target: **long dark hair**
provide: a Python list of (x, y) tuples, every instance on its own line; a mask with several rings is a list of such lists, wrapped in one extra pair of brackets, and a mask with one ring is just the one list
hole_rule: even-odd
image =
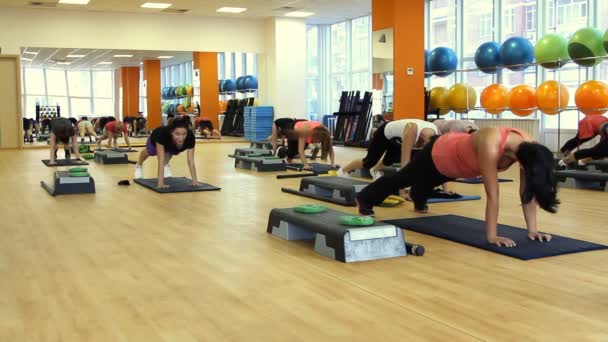
[(553, 155), (547, 147), (538, 143), (530, 142), (523, 142), (520, 145), (516, 154), (519, 162), (523, 168), (525, 173), (525, 188), (521, 197), (522, 203), (526, 204), (535, 199), (541, 208), (548, 212), (556, 213), (560, 202), (557, 198), (557, 179), (554, 173), (554, 164)]
[(168, 122), (168, 126), (169, 126), (172, 132), (177, 128), (184, 128), (188, 130), (192, 129), (192, 124), (189, 117), (179, 116), (172, 118), (170, 122)]
[(326, 160), (330, 150), (332, 146), (331, 135), (328, 129), (324, 126), (318, 126), (313, 129), (312, 133), (312, 137), (314, 142), (320, 142), (321, 146), (321, 159)]

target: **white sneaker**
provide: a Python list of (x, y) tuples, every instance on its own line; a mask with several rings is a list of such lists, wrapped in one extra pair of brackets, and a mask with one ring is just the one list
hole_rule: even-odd
[(372, 167), (372, 169), (370, 169), (370, 173), (374, 181), (375, 181), (383, 176), (383, 172), (379, 171), (375, 171)]
[(171, 170), (169, 165), (168, 164), (164, 166), (164, 176), (165, 178), (172, 177), (172, 175)]
[(140, 165), (136, 165), (135, 168), (135, 179), (142, 179), (144, 178), (143, 171), (143, 167)]
[(347, 178), (351, 178), (351, 175), (343, 170), (343, 168), (339, 168), (337, 171), (337, 175), (340, 177)]

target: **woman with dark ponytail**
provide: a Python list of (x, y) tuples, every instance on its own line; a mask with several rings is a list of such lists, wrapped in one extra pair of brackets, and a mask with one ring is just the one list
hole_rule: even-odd
[(168, 188), (164, 181), (166, 177), (172, 177), (169, 163), (172, 157), (177, 155), (184, 151), (187, 151), (187, 160), (192, 179), (192, 186), (199, 186), (194, 160), (195, 138), (190, 122), (188, 118), (177, 117), (173, 119), (169, 125), (156, 128), (152, 132), (148, 138), (146, 144), (146, 148), (141, 151), (135, 169), (135, 179), (143, 178), (143, 164), (149, 156), (157, 156), (158, 161), (157, 176), (157, 188)]
[(532, 140), (523, 132), (514, 128), (498, 127), (487, 127), (472, 134), (460, 133), (453, 133), (433, 138), (421, 152), (417, 153), (408, 165), (393, 175), (381, 178), (366, 187), (357, 197), (359, 212), (364, 215), (373, 215), (373, 206), (378, 205), (387, 197), (399, 189), (411, 186), (410, 195), (414, 203), (415, 210), (419, 212), (428, 212), (426, 202), (434, 187), (454, 179), (483, 176), (485, 190), (487, 197), (485, 214), (486, 218), (486, 238), (489, 243), (509, 247), (515, 246), (515, 242), (507, 237), (499, 237), (497, 231), (499, 192), (498, 173), (506, 170), (517, 161), (520, 165), (520, 196), (523, 206), (523, 211), (530, 240), (550, 241), (551, 236), (537, 231), (536, 210), (537, 205), (546, 211), (553, 213), (557, 212), (558, 205), (556, 181), (553, 171), (554, 165), (552, 153), (548, 148)]

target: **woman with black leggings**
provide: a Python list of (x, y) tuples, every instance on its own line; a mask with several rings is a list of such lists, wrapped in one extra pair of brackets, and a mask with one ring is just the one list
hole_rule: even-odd
[(499, 195), (498, 172), (504, 171), (517, 162), (520, 166), (520, 195), (529, 238), (533, 240), (550, 240), (551, 236), (538, 231), (536, 217), (537, 205), (549, 212), (556, 212), (558, 206), (556, 180), (553, 168), (553, 155), (548, 148), (532, 140), (520, 130), (504, 127), (486, 127), (473, 134), (454, 133), (432, 138), (422, 151), (416, 154), (408, 165), (393, 175), (382, 177), (363, 189), (357, 196), (359, 213), (363, 215), (373, 215), (373, 206), (381, 204), (384, 199), (399, 189), (411, 186), (410, 194), (416, 211), (426, 213), (428, 209), (426, 203), (434, 187), (453, 179), (460, 178), (483, 176), (486, 195), (486, 238), (489, 243), (509, 247), (515, 246), (515, 242), (509, 238), (498, 236), (497, 227), (499, 203)]
[[(573, 163), (577, 161), (580, 165), (584, 165), (583, 159), (602, 159), (608, 157), (608, 118), (599, 115), (597, 116), (587, 116), (579, 122), (579, 128), (576, 136), (564, 144), (560, 151), (566, 156), (564, 159), (560, 160), (559, 165), (562, 166)], [(580, 147), (580, 145), (596, 137), (598, 134), (600, 137), (600, 142), (591, 148), (583, 149), (579, 149), (577, 152), (571, 153), (572, 150)]]

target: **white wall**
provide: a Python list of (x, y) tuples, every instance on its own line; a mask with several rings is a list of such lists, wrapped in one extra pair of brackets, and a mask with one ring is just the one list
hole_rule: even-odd
[(21, 47), (81, 48), (186, 51), (237, 51), (262, 53), (264, 48), (265, 32), (263, 20), (243, 19), (202, 18), (182, 15), (93, 12), (25, 8), (21, 9), (1, 8), (0, 13), (0, 46), (4, 54), (18, 54)]
[(307, 92), (306, 85), (306, 23), (304, 19), (281, 18), (273, 18), (266, 21), (266, 50), (263, 58), (262, 68), (266, 72), (260, 76), (263, 84), (261, 92), (265, 94), (262, 103), (273, 105), (275, 110), (275, 118), (286, 117), (307, 118), (306, 103)]

